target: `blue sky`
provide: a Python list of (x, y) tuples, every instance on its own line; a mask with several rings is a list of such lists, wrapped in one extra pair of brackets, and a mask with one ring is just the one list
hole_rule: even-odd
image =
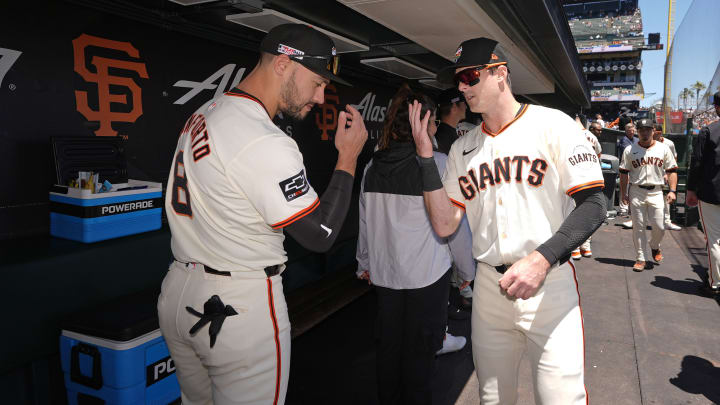
[[(643, 51), (642, 56), (643, 66), (641, 72), (641, 78), (646, 95), (640, 103), (641, 107), (648, 107), (663, 96), (664, 76), (664, 66), (666, 57), (667, 43), (667, 28), (669, 0), (639, 0), (639, 7), (642, 14), (644, 36), (646, 36), (650, 33), (660, 32), (660, 41), (664, 46), (663, 51)], [(681, 23), (690, 5), (692, 4), (692, 0), (676, 0), (675, 5), (675, 18), (674, 29), (677, 30)], [(677, 94), (676, 90), (673, 85), (673, 94)]]

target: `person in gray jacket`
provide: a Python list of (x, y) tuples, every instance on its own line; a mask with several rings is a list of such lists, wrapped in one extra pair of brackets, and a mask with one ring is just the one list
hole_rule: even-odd
[[(358, 276), (369, 281), (376, 286), (378, 301), (377, 332), (377, 375), (380, 404), (432, 404), (431, 381), (436, 353), (442, 348), (445, 335), (451, 263), (455, 262), (463, 282), (461, 288), (466, 287), (475, 276), (475, 265), (471, 250), (471, 236), (467, 223), (449, 238), (438, 237), (433, 230), (424, 206), (421, 174), (410, 125), (408, 104), (417, 100), (434, 115), (435, 105), (430, 98), (403, 86), (393, 98), (376, 151), (364, 174), (359, 202), (359, 231), (357, 252)], [(438, 166), (444, 168), (447, 158), (445, 154), (435, 152), (434, 157)]]

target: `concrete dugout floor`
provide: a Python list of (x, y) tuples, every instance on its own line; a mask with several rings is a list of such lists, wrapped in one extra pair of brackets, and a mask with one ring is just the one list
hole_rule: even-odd
[[(663, 263), (641, 273), (633, 273), (634, 253), (631, 230), (623, 229), (611, 222), (599, 229), (593, 237), (593, 257), (576, 261), (585, 325), (586, 349), (586, 382), (591, 404), (705, 404), (720, 403), (720, 307), (716, 300), (703, 296), (698, 290), (706, 276), (707, 259), (703, 234), (694, 228), (666, 232), (662, 245), (665, 257)], [(287, 404), (376, 404), (374, 325), (376, 306), (374, 293), (370, 292), (293, 341), (290, 382)], [(461, 352), (438, 357), (436, 377), (433, 383), (435, 404), (478, 404), (477, 381), (474, 376), (469, 343)], [(522, 360), (519, 404), (534, 404), (532, 383), (527, 362)], [(468, 321), (450, 321), (450, 332), (470, 338), (470, 326)]]

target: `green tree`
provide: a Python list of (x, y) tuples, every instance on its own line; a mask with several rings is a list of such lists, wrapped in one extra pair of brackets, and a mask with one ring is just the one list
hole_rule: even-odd
[(691, 86), (692, 88), (696, 90), (696, 111), (699, 106), (699, 93), (706, 88), (705, 84), (699, 81), (695, 81), (697, 82)]

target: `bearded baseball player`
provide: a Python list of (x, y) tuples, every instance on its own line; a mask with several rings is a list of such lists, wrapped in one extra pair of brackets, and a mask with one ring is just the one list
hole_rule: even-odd
[[(432, 149), (426, 134), (428, 115), (421, 117), (419, 104), (411, 106), (411, 124), (423, 175), (424, 198), (434, 231), (442, 237), (452, 234), (458, 226), (465, 211), (472, 231), (473, 253), (477, 263), (472, 315), (472, 345), (482, 404), (515, 404), (517, 400), (518, 367), (523, 353), (528, 353), (535, 383), (536, 404), (587, 404), (587, 395), (584, 383), (584, 343), (582, 317), (574, 268), (568, 261), (571, 252), (590, 236), (605, 219), (605, 199), (601, 192), (604, 183), (597, 155), (575, 122), (562, 111), (517, 102), (511, 93), (508, 60), (499, 44), (492, 39), (478, 38), (463, 42), (457, 50), (455, 64), (439, 73), (438, 81), (455, 83), (463, 94), (471, 111), (483, 114), (483, 124), (457, 140), (451, 148), (443, 181), (432, 158)], [(578, 205), (568, 216), (561, 207), (570, 206), (569, 197)]]
[[(654, 126), (651, 120), (646, 118), (637, 122), (639, 141), (625, 148), (619, 169), (622, 201), (631, 207), (631, 215), (633, 226), (633, 241), (637, 253), (636, 262), (633, 266), (634, 271), (641, 272), (648, 267), (647, 260), (651, 257), (658, 265), (663, 259), (660, 243), (665, 233), (663, 192), (664, 176), (667, 172), (668, 181), (670, 189), (666, 199), (669, 204), (676, 200), (677, 172), (677, 165), (671, 150), (664, 144), (653, 139)], [(647, 255), (646, 248), (647, 244), (646, 229), (647, 224), (652, 226), (650, 243), (651, 255)]]
[(165, 206), (172, 235), (171, 247), (175, 259), (164, 279), (158, 305), (160, 327), (176, 366), (184, 404), (283, 404), (288, 384), (290, 352), (290, 327), (281, 276), (286, 258), (283, 229), (310, 251), (328, 251), (338, 234), (349, 207), (357, 158), (368, 136), (359, 112), (351, 107), (339, 114), (335, 143), (338, 153), (338, 160), (327, 189), (320, 199), (309, 183), (301, 154), (295, 141), (273, 124), (272, 119), (279, 111), (298, 119), (305, 117), (314, 105), (324, 103), (324, 89), (330, 81), (346, 83), (336, 76), (338, 63), (333, 41), (323, 33), (301, 24), (287, 24), (274, 27), (260, 43), (260, 59), (256, 67), (236, 88), (200, 107), (189, 119), (179, 138), (168, 183)]

